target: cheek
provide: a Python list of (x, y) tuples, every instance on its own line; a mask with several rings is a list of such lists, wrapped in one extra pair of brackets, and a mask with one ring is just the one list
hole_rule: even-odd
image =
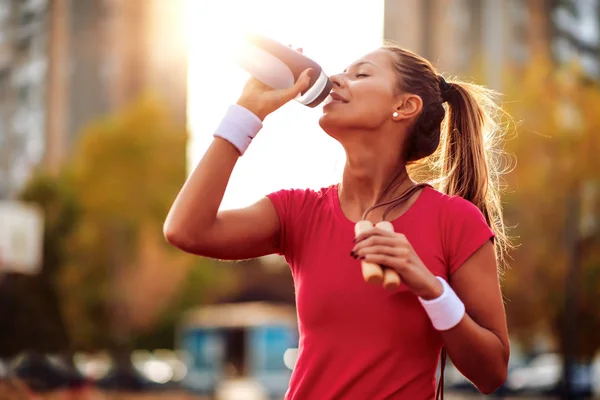
[(343, 106), (329, 112), (324, 113), (319, 122), (322, 128), (330, 134), (336, 131), (340, 128), (349, 129), (373, 130), (381, 126), (389, 116), (383, 112), (383, 107), (377, 105), (371, 102), (358, 100), (354, 99), (352, 103)]
[(362, 123), (367, 127), (375, 127), (381, 125), (386, 119), (391, 118), (391, 114), (388, 111), (389, 107), (389, 103), (376, 96), (366, 97), (354, 100), (357, 100), (351, 104), (352, 111), (348, 113), (351, 120)]
[(370, 115), (372, 119), (389, 113), (391, 117), (391, 105), (394, 100), (392, 95), (387, 88), (385, 83), (378, 81), (378, 82), (364, 87), (360, 87), (360, 90), (353, 90), (353, 98), (352, 105), (355, 109), (355, 111), (361, 115)]

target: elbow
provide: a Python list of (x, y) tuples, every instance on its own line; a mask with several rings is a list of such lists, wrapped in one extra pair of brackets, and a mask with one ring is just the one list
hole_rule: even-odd
[(183, 221), (172, 218), (169, 215), (163, 225), (163, 235), (167, 243), (174, 247), (187, 253), (202, 256), (207, 256), (213, 242), (210, 238), (213, 236), (210, 232), (212, 231), (208, 224), (194, 222), (194, 223), (184, 220)]
[(506, 364), (504, 366), (489, 374), (481, 384), (477, 385), (478, 390), (483, 394), (487, 395), (491, 394), (502, 387), (506, 381), (508, 374), (508, 369)]
[(163, 225), (163, 235), (167, 243), (175, 247), (179, 247), (179, 244), (182, 243), (182, 238), (178, 230), (173, 227), (172, 225), (167, 222)]
[(510, 345), (507, 343), (495, 358), (489, 364), (490, 368), (485, 371), (483, 376), (480, 376), (479, 383), (475, 385), (482, 394), (487, 395), (494, 393), (504, 385), (508, 376), (508, 367), (510, 355)]
[(194, 247), (194, 243), (192, 243), (191, 236), (185, 232), (186, 231), (175, 226), (167, 220), (163, 227), (163, 235), (167, 243), (174, 247), (187, 252), (191, 252)]

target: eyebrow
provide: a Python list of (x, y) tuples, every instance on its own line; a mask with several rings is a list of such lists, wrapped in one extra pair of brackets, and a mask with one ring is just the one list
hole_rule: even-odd
[[(368, 61), (362, 61), (350, 66), (350, 68), (355, 68), (365, 64), (370, 64), (376, 67), (378, 66), (372, 62)], [(343, 73), (346, 73), (348, 69), (348, 68), (344, 70)]]

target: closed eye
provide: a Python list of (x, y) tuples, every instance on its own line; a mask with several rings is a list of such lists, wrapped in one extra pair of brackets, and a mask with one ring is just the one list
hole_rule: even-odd
[(368, 77), (369, 75), (362, 73), (358, 73), (360, 74), (356, 74), (356, 78), (364, 77)]

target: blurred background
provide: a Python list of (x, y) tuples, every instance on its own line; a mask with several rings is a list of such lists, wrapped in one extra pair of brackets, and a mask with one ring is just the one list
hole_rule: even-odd
[[(0, 399), (282, 399), (295, 362), (297, 334), (293, 284), (286, 262), (277, 256), (231, 263), (189, 256), (167, 246), (162, 236), (162, 223), (177, 192), (205, 150), (227, 105), (235, 101), (247, 76), (228, 59), (242, 28), (258, 29), (276, 39), (300, 47), (331, 75), (389, 39), (430, 59), (443, 75), (483, 84), (502, 93), (500, 100), (512, 117), (504, 149), (509, 153), (503, 178), (505, 218), (518, 245), (502, 278), (512, 349), (508, 381), (492, 398), (600, 398), (600, 0), (327, 0), (323, 1), (251, 0), (0, 0)], [(338, 181), (345, 158), (340, 148), (317, 127), (319, 111), (292, 102), (267, 119), (263, 130), (236, 168), (222, 208), (244, 207), (273, 190), (289, 187), (321, 187)], [(448, 399), (482, 398), (451, 364), (444, 373)]]

